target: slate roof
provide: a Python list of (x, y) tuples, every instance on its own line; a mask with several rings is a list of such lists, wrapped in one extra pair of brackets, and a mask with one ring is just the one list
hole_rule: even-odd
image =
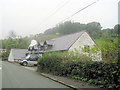
[(54, 45), (55, 40), (47, 40), (45, 41), (47, 45)]
[(49, 42), (54, 41), (54, 43), (50, 50), (48, 51), (54, 51), (67, 50), (73, 45), (76, 41), (85, 31), (80, 31), (82, 32), (79, 32), (67, 35), (56, 38), (48, 40), (46, 41)]
[(26, 57), (26, 53), (29, 51), (26, 49), (11, 49), (12, 53), (14, 59), (20, 59)]

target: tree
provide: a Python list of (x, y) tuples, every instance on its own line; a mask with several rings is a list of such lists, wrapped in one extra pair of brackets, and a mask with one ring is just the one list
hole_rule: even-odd
[(46, 34), (54, 34), (59, 33), (60, 35), (64, 35), (73, 33), (78, 32), (83, 30), (87, 30), (91, 37), (95, 38), (93, 39), (98, 38), (102, 36), (102, 33), (101, 28), (102, 28), (99, 22), (92, 22), (87, 24), (83, 24), (76, 22), (67, 21), (67, 22), (62, 23), (55, 27), (47, 30), (43, 33)]
[(114, 29), (106, 28), (108, 29), (103, 29), (102, 32), (102, 36), (105, 37), (111, 37), (114, 31)]
[(120, 34), (120, 24), (118, 24), (114, 26), (114, 34)]
[(12, 29), (9, 33), (8, 37), (12, 39), (15, 39), (17, 36), (16, 32), (13, 30)]
[(92, 23), (88, 23), (86, 26), (86, 29), (90, 35), (90, 36), (94, 38), (94, 39), (99, 38), (103, 35), (102, 34), (101, 28), (102, 28), (100, 24), (101, 23), (95, 22), (90, 22)]

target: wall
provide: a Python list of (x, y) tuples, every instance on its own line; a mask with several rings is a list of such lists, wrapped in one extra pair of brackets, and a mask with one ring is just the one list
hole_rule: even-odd
[[(88, 45), (90, 48), (94, 46), (93, 45), (97, 44), (92, 40), (92, 39), (87, 32), (84, 32), (79, 38), (69, 49), (69, 51), (75, 51), (76, 48), (80, 53), (88, 54), (87, 55), (90, 53), (83, 52), (81, 48), (84, 48), (84, 45)], [(95, 60), (100, 61), (102, 60), (101, 55), (101, 51), (97, 52), (96, 54), (92, 54), (92, 56), (91, 54), (92, 60), (97, 61)]]
[(14, 61), (13, 54), (12, 55), (12, 51), (11, 49), (8, 59), (8, 61)]

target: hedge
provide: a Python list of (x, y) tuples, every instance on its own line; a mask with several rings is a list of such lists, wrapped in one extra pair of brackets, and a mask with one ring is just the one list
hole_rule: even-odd
[(116, 60), (116, 62), (108, 63), (100, 61), (102, 62), (100, 62), (92, 61), (88, 56), (84, 55), (76, 55), (69, 53), (57, 52), (53, 52), (55, 53), (46, 53), (42, 56), (44, 57), (40, 57), (38, 63), (38, 71), (42, 72), (53, 73), (55, 75), (65, 76), (70, 77), (75, 79), (80, 80), (87, 82), (91, 84), (94, 84), (100, 86), (102, 88), (120, 88), (120, 75), (119, 77), (120, 71), (119, 65)]

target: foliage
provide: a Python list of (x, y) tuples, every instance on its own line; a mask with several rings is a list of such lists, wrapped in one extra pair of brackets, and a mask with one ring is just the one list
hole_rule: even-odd
[[(41, 57), (39, 59), (38, 64), (40, 64), (40, 68), (39, 66), (40, 70), (44, 70), (45, 67), (46, 68), (48, 69), (45, 69), (45, 71), (49, 72), (53, 72), (50, 70), (56, 71), (53, 69), (57, 68), (59, 71), (60, 69), (59, 68), (63, 68), (61, 67), (67, 64), (65, 63), (68, 63), (72, 61), (72, 62), (76, 62), (76, 60), (79, 61), (83, 62), (87, 62), (89, 59), (89, 61), (92, 59), (87, 56), (83, 54), (80, 55), (76, 54), (75, 54), (72, 52), (67, 53), (69, 52), (53, 52), (51, 53), (46, 53)], [(48, 66), (49, 68), (47, 68)], [(45, 62), (47, 63), (44, 63)]]
[(115, 28), (109, 29), (111, 28), (103, 29), (102, 32), (102, 37), (118, 37), (120, 34), (120, 24), (118, 24), (113, 27)]
[(96, 22), (92, 22), (87, 24), (83, 24), (76, 22), (66, 21), (68, 22), (65, 22), (61, 24), (60, 24), (57, 26), (53, 28), (49, 29), (44, 32), (44, 34), (54, 34), (59, 33), (60, 35), (64, 35), (73, 33), (82, 31), (83, 30), (87, 30), (91, 37), (96, 38), (98, 38), (102, 36), (101, 26), (100, 23)]
[(102, 35), (101, 28), (102, 28), (100, 24), (101, 23), (95, 22), (90, 22), (92, 23), (88, 23), (86, 26), (86, 29), (90, 35), (91, 37), (95, 39), (96, 38), (100, 38)]
[(114, 26), (114, 34), (120, 34), (120, 24), (118, 24)]
[(102, 39), (97, 39), (95, 40), (99, 47), (102, 53), (102, 56), (103, 60), (109, 62), (107, 63), (113, 62), (119, 59), (118, 58), (118, 57), (120, 53), (117, 53), (120, 51), (120, 47), (118, 42), (118, 38), (100, 38)]
[(90, 53), (90, 47), (86, 45), (85, 47), (84, 45), (83, 51), (89, 53)]
[(113, 28), (109, 28), (105, 29), (102, 30), (101, 24), (98, 22), (92, 22), (85, 24), (80, 23), (76, 22), (67, 21), (67, 22), (62, 23), (53, 28), (49, 29), (44, 32), (45, 35), (54, 34), (64, 35), (73, 33), (78, 32), (83, 30), (87, 30), (90, 35), (93, 39), (97, 39), (102, 37), (106, 38), (107, 37), (118, 37), (119, 33), (120, 35), (119, 27), (120, 29), (120, 24), (115, 25)]
[(83, 30), (87, 30), (90, 35), (93, 39), (97, 39), (103, 37), (117, 37), (120, 32), (119, 30), (120, 26), (119, 24), (115, 25), (114, 28), (109, 29), (111, 28), (103, 29), (102, 31), (102, 28), (99, 22), (91, 22), (87, 24), (83, 24), (76, 22), (67, 21), (67, 22), (62, 23), (53, 28), (49, 29), (44, 32), (45, 35), (53, 34), (57, 34), (57, 33), (61, 35), (64, 35), (73, 33), (78, 32)]
[(0, 57), (2, 57), (2, 60), (8, 60), (8, 57), (9, 53), (1, 53)]
[(17, 39), (7, 38), (9, 39), (2, 40), (2, 47), (4, 50), (5, 48), (7, 52), (2, 54), (2, 58), (5, 59), (3, 58), (7, 59), (9, 55), (11, 49), (14, 48), (23, 49), (27, 49), (29, 44), (29, 42), (27, 38), (22, 39), (24, 38), (15, 38)]
[(38, 71), (50, 73), (52, 73), (56, 75), (67, 76), (75, 79), (80, 80), (91, 83), (92, 84), (99, 85), (100, 87), (109, 88), (120, 88), (120, 82), (119, 77), (120, 79), (119, 72), (120, 74), (119, 64), (117, 62), (107, 63), (103, 61), (101, 62), (90, 61), (92, 60), (88, 57), (84, 55), (80, 55), (78, 59), (78, 56), (76, 54), (64, 52), (54, 52), (52, 53), (46, 53), (42, 56), (44, 57), (40, 57), (38, 63)]
[(21, 36), (17, 36), (17, 38), (13, 38), (9, 37), (8, 39), (1, 40), (2, 44), (0, 47), (7, 50), (7, 52), (2, 54), (1, 52), (2, 59), (7, 59), (9, 55), (11, 49), (14, 48), (23, 49), (27, 49), (29, 45), (31, 40), (35, 39), (39, 42), (40, 41), (45, 41), (43, 40), (54, 38), (59, 36), (57, 35), (45, 35), (41, 34), (33, 37), (26, 37), (22, 38)]

